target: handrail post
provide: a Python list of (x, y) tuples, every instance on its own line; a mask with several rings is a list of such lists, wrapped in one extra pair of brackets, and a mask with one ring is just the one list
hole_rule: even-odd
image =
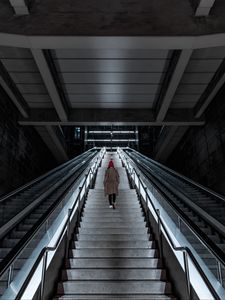
[(134, 185), (133, 186), (135, 190), (136, 184), (135, 179), (135, 175), (136, 175), (134, 171), (134, 167), (133, 169), (134, 178), (133, 179)]
[(134, 168), (132, 168), (131, 171), (131, 178), (132, 184), (132, 188), (135, 189), (135, 179)]
[(92, 177), (91, 177), (93, 173), (91, 168), (90, 167), (89, 178), (89, 188), (92, 188)]
[(178, 227), (181, 232), (181, 219), (178, 215)]
[(147, 226), (150, 227), (150, 223), (148, 209), (148, 198), (147, 187), (146, 186), (144, 187), (145, 193), (145, 201), (144, 199), (145, 203), (145, 208), (146, 216)]
[(12, 280), (13, 272), (13, 264), (11, 264), (9, 270), (7, 284), (7, 286), (8, 288)]
[(223, 282), (222, 273), (221, 264), (217, 259), (217, 271), (218, 279), (221, 285), (223, 286)]
[(45, 223), (45, 232), (49, 231), (48, 230), (49, 223), (49, 219), (47, 219)]
[(160, 210), (158, 209), (156, 209), (158, 217), (158, 230), (159, 242), (159, 246), (160, 256), (162, 260), (163, 258), (163, 253), (162, 238), (161, 223)]
[(81, 208), (80, 207), (81, 203), (80, 205), (81, 199), (81, 194), (82, 188), (80, 185), (79, 189), (78, 198), (78, 225), (80, 224), (80, 220), (81, 210), (80, 212)]
[(188, 256), (186, 249), (184, 252), (183, 250), (183, 254), (184, 266), (186, 279), (187, 291), (188, 295), (187, 293), (187, 300), (191, 300), (191, 292), (190, 277), (189, 271)]
[(40, 300), (42, 300), (44, 295), (44, 291), (45, 281), (46, 274), (47, 258), (47, 252), (48, 254), (47, 250), (46, 250), (43, 257), (42, 272), (41, 282), (40, 287)]
[(141, 195), (140, 186), (140, 174), (139, 173), (137, 174), (138, 180), (138, 193), (139, 201), (141, 199)]
[(88, 174), (85, 174), (85, 190), (84, 195), (86, 199), (87, 193), (88, 183), (87, 185)]
[[(70, 207), (68, 210), (68, 221), (66, 233), (65, 240), (65, 253), (64, 258), (65, 256), (65, 262), (66, 262), (68, 258), (69, 242), (70, 226), (70, 217), (72, 210)], [(76, 244), (75, 242), (74, 244)]]

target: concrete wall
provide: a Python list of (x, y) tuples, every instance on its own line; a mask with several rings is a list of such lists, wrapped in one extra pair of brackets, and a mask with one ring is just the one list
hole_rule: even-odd
[(190, 128), (172, 154), (168, 159), (166, 164), (170, 167), (204, 185), (220, 193), (225, 195), (225, 100), (224, 102), (225, 94), (225, 87), (217, 96), (216, 98), (209, 107), (206, 113), (206, 125), (200, 128)]
[(17, 110), (7, 97), (0, 94), (0, 196), (16, 188), (42, 174), (56, 166), (56, 162), (50, 152), (34, 129), (29, 127), (22, 127), (18, 125), (17, 121), (19, 114)]

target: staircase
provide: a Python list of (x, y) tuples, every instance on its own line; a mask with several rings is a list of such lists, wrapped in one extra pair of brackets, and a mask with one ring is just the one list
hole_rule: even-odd
[(64, 269), (62, 271), (61, 280), (58, 284), (57, 290), (57, 294), (54, 299), (95, 300), (108, 299), (117, 299), (122, 300), (126, 299), (157, 300), (174, 300), (176, 299), (172, 294), (171, 284), (167, 281), (166, 270), (163, 268), (161, 260), (153, 238), (146, 225), (141, 207), (136, 194), (135, 190), (130, 189), (125, 170), (116, 154), (113, 155), (114, 164), (119, 172), (120, 176), (119, 196), (117, 198), (115, 210), (109, 208), (108, 199), (104, 195), (103, 187), (104, 173), (111, 155), (107, 153), (101, 167), (98, 172), (95, 189), (90, 190), (84, 208), (78, 234), (74, 234), (69, 251), (69, 258)]

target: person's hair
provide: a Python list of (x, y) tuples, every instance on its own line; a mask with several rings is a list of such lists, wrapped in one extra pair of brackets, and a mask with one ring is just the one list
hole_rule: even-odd
[(112, 167), (114, 168), (114, 164), (112, 158), (109, 162), (108, 166), (108, 170), (111, 166)]

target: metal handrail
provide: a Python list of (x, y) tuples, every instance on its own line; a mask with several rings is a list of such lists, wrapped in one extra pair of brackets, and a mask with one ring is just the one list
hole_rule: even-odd
[[(210, 246), (209, 242), (201, 238), (202, 235), (205, 235), (205, 239), (208, 239), (207, 235), (204, 234), (204, 232), (200, 232), (200, 233), (194, 228), (195, 224), (193, 225), (191, 220), (188, 218), (187, 218), (189, 223), (185, 220), (186, 216), (179, 211), (177, 211), (178, 209), (175, 204), (175, 211), (178, 216), (185, 224), (194, 235), (197, 236), (200, 241), (208, 250), (215, 258), (218, 262), (219, 263), (225, 268), (225, 262), (223, 258), (219, 255), (218, 255), (216, 250), (214, 250), (212, 245)], [(164, 197), (168, 198), (167, 197), (165, 193), (161, 191), (161, 189), (156, 183), (152, 182), (150, 183), (157, 188), (159, 193)], [(167, 202), (172, 209), (174, 210), (174, 205), (167, 201)], [(218, 248), (221, 253), (223, 253), (223, 251)]]
[[(98, 168), (97, 163), (98, 165), (98, 158), (95, 165), (95, 171), (93, 172), (91, 168), (89, 170), (85, 177), (86, 177), (81, 187), (79, 187), (79, 192), (76, 199), (73, 204), (72, 208), (68, 210), (68, 216), (66, 221), (64, 225), (59, 234), (54, 246), (50, 247), (44, 247), (41, 251), (39, 255), (33, 265), (23, 284), (20, 289), (15, 299), (16, 300), (20, 300), (25, 290), (35, 271), (37, 267), (43, 258), (44, 258), (43, 263), (43, 267), (41, 281), (41, 295), (40, 299), (42, 300), (44, 288), (44, 284), (43, 280), (45, 279), (45, 275), (47, 262), (47, 252), (54, 251), (57, 249), (63, 237), (66, 230), (68, 231), (70, 222), (70, 217), (75, 213), (74, 210), (78, 201), (78, 206), (79, 210), (80, 208), (79, 202), (81, 201), (80, 197), (84, 186), (87, 190), (89, 188), (86, 184), (89, 174), (91, 174), (94, 176)], [(101, 161), (101, 159), (99, 163), (100, 165)], [(86, 190), (84, 194), (85, 196), (86, 192)]]
[(4, 196), (0, 198), (0, 202), (2, 202), (6, 200), (24, 190), (29, 187), (30, 187), (44, 179), (50, 175), (51, 175), (55, 173), (59, 170), (70, 164), (75, 161), (81, 158), (83, 155), (88, 153), (89, 152), (93, 151), (94, 148), (93, 148), (91, 149), (90, 149), (84, 153), (83, 153), (68, 161), (62, 164), (46, 173), (42, 175), (27, 183), (11, 192)]
[[(214, 257), (225, 267), (225, 256), (223, 251), (218, 247), (211, 243), (211, 242), (207, 236), (204, 232), (199, 233), (199, 231), (195, 228), (193, 228), (194, 226), (189, 218), (188, 222), (191, 223), (191, 228), (189, 223), (188, 225), (183, 218), (183, 214), (179, 210), (175, 204), (172, 204), (173, 208), (175, 207), (179, 216), (181, 215), (181, 218), (183, 221), (195, 235), (199, 236), (198, 237), (205, 246)], [(195, 213), (197, 212), (202, 219), (210, 226), (214, 229), (216, 229), (221, 236), (225, 238), (225, 233), (217, 224), (216, 225), (217, 221), (213, 216), (209, 216), (214, 219), (215, 219), (215, 223), (212, 223), (212, 220), (209, 220), (208, 217), (196, 208), (194, 208), (190, 205), (188, 204)], [(159, 190), (160, 194), (165, 197), (165, 196), (164, 192), (162, 192), (160, 187), (156, 183), (152, 181), (152, 184)], [(161, 185), (161, 183), (158, 179), (156, 176), (151, 174), (151, 176), (156, 177), (154, 180), (158, 180)], [(171, 202), (167, 201), (170, 206), (171, 206)], [(182, 195), (181, 196), (177, 196), (182, 199)], [(225, 226), (222, 223), (221, 226)], [(202, 239), (202, 234), (203, 236), (204, 239)], [(217, 249), (215, 251), (214, 247), (215, 248)], [(174, 193), (172, 189), (171, 191)]]
[[(143, 183), (140, 179), (140, 177), (137, 172), (135, 168), (133, 166), (133, 171), (135, 172), (138, 179), (138, 181), (142, 187), (145, 191), (146, 198), (146, 202), (149, 201), (158, 219), (159, 229), (160, 230), (161, 225), (162, 227), (165, 232), (165, 234), (170, 243), (170, 244), (174, 251), (184, 252), (187, 254), (183, 256), (184, 258), (184, 265), (186, 278), (186, 282), (189, 295), (189, 299), (191, 299), (190, 296), (191, 298), (190, 291), (191, 293), (190, 284), (190, 279), (188, 269), (189, 269), (187, 257), (186, 255), (188, 254), (192, 261), (202, 277), (206, 285), (209, 289), (212, 294), (216, 299), (220, 300), (220, 298), (217, 294), (212, 285), (206, 276), (204, 272), (196, 259), (193, 254), (189, 247), (185, 246), (177, 247), (174, 243), (160, 215), (159, 210), (155, 208), (154, 204), (151, 198), (147, 192), (146, 188)], [(161, 241), (159, 237), (159, 241), (161, 244)], [(138, 188), (136, 184), (135, 184), (137, 189)], [(128, 170), (129, 172), (129, 168), (127, 168)]]
[[(163, 181), (164, 181), (163, 185), (168, 189), (175, 195), (179, 197), (180, 199), (184, 200), (187, 205), (194, 211), (197, 212), (202, 219), (211, 226), (213, 226), (218, 232), (222, 237), (225, 237), (224, 224), (217, 220), (213, 214), (209, 215), (207, 211), (196, 203), (188, 198), (180, 187), (174, 187), (174, 182), (170, 183), (170, 177), (169, 179), (167, 178), (168, 174), (163, 174), (162, 177)], [(157, 175), (151, 172), (151, 171), (153, 167), (147, 164), (146, 164), (144, 169), (148, 169), (150, 176), (154, 177), (155, 180), (159, 181), (160, 184), (162, 184), (160, 179), (158, 178), (160, 173), (156, 171)], [(139, 158), (138, 156), (138, 162), (140, 159), (143, 163), (145, 160), (145, 158)], [(186, 198), (189, 202), (190, 203), (186, 203)], [(164, 175), (166, 179), (163, 179)], [(176, 189), (176, 192), (174, 192), (174, 189)], [(155, 171), (154, 168), (153, 171)], [(135, 158), (136, 160), (136, 155)]]
[[(13, 263), (32, 239), (41, 227), (46, 221), (46, 220), (52, 213), (55, 208), (55, 207), (48, 212), (48, 209), (47, 211), (45, 217), (32, 232), (32, 234), (29, 234), (29, 230), (24, 236), (16, 247), (18, 248), (16, 249), (14, 249), (12, 258), (9, 256), (10, 257), (8, 261), (6, 262), (5, 263), (5, 259), (7, 259), (7, 256), (10, 255), (11, 252), (10, 251), (7, 255), (0, 263), (1, 268), (0, 269), (0, 278), (4, 273)], [(77, 179), (77, 176), (73, 181), (67, 188), (63, 193), (63, 194), (58, 197), (58, 199), (65, 197), (69, 191), (71, 187)], [(20, 244), (22, 244), (22, 247), (20, 247)], [(81, 165), (80, 169), (82, 167)], [(93, 157), (92, 160), (94, 159)]]
[(141, 156), (145, 159), (149, 161), (153, 164), (157, 165), (172, 174), (179, 178), (183, 179), (183, 180), (188, 182), (193, 186), (195, 186), (199, 188), (208, 194), (212, 195), (213, 197), (218, 198), (223, 201), (225, 201), (225, 197), (217, 193), (209, 188), (206, 187), (197, 182), (196, 182), (185, 176), (173, 170), (158, 162), (150, 158), (143, 155), (137, 151), (131, 148), (126, 148), (129, 150), (131, 150), (137, 154)]

